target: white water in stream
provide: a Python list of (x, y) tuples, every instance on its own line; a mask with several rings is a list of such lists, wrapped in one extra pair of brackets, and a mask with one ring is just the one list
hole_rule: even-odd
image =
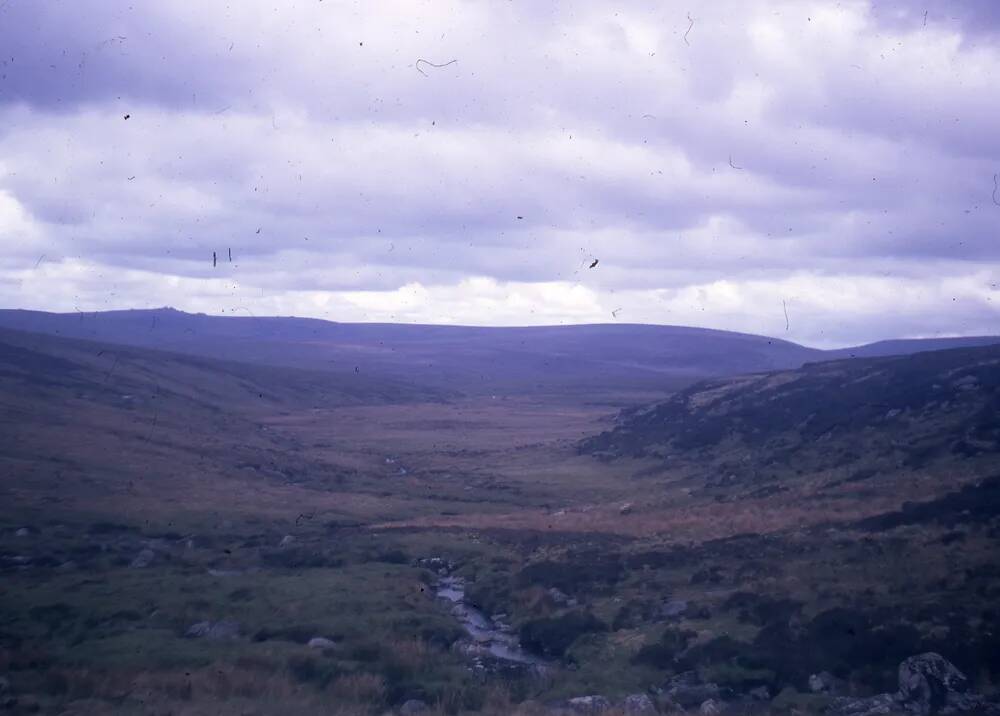
[(437, 596), (450, 602), (452, 606), (451, 613), (462, 625), (475, 643), (484, 648), (495, 658), (528, 665), (543, 665), (547, 663), (522, 649), (516, 636), (504, 625), (498, 624), (465, 602), (465, 584), (461, 577), (446, 576), (440, 578), (437, 584)]

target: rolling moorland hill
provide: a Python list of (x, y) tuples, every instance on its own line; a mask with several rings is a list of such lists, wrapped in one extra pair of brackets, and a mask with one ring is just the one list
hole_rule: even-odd
[(355, 324), (296, 318), (218, 317), (163, 309), (69, 315), (19, 311), (0, 311), (0, 325), (21, 330), (168, 350), (229, 360), (323, 370), (356, 371), (363, 374), (415, 382), (471, 394), (517, 394), (539, 392), (587, 397), (622, 391), (665, 393), (700, 377), (797, 366), (821, 354), (793, 343), (757, 336), (690, 328), (629, 325), (607, 325), (505, 328), (385, 324)]
[[(894, 696), (901, 662), (935, 651), (962, 669), (978, 693), (993, 694), (1000, 679), (1000, 577), (995, 558), (1000, 529), (997, 411), (1000, 347), (963, 348), (893, 357), (828, 361), (775, 372), (702, 380), (661, 401), (612, 416), (606, 404), (567, 404), (564, 394), (497, 398), (427, 387), (354, 368), (309, 370), (0, 329), (0, 665), (19, 713), (318, 713), (337, 702), (353, 713), (400, 712), (410, 699), (432, 705), (431, 713), (556, 714), (572, 697), (625, 699), (646, 694), (660, 713), (694, 712), (709, 699), (725, 714), (852, 714), (899, 704)], [(529, 661), (512, 663), (492, 654), (512, 645)]]
[(201, 488), (215, 496), (240, 495), (248, 475), (282, 484), (309, 476), (319, 482), (333, 478), (338, 472), (318, 467), (300, 458), (297, 441), (263, 427), (261, 417), (349, 406), (379, 406), (418, 402), (439, 402), (453, 394), (382, 378), (239, 363), (149, 349), (0, 329), (0, 468), (8, 501), (44, 513), (63, 506), (139, 499), (152, 504), (168, 499), (200, 509), (212, 501), (195, 497)]
[(113, 375), (118, 389), (145, 388), (153, 384), (181, 395), (219, 405), (231, 405), (266, 400), (274, 404), (286, 403), (299, 407), (314, 404), (388, 403), (443, 399), (449, 392), (417, 386), (407, 382), (377, 379), (350, 371), (313, 371), (233, 361), (226, 361), (117, 343), (105, 343), (0, 328), (0, 379), (22, 381), (25, 389), (32, 385), (70, 388), (77, 384), (107, 384)]
[(583, 442), (582, 450), (607, 458), (619, 456), (653, 456), (669, 461), (703, 462), (718, 467), (719, 462), (729, 460), (734, 482), (768, 481), (792, 466), (800, 473), (864, 464), (851, 479), (858, 481), (900, 468), (921, 469), (934, 462), (972, 458), (998, 459), (1000, 445), (1000, 345), (916, 353), (905, 356), (849, 359), (808, 364), (796, 370), (705, 381), (681, 390), (664, 402), (622, 411), (614, 428)]
[(970, 338), (889, 342), (829, 353), (768, 337), (688, 327), (618, 324), (507, 328), (388, 324), (356, 324), (287, 317), (215, 316), (189, 314), (170, 309), (61, 314), (16, 310), (0, 310), (0, 326), (19, 330), (160, 349), (227, 360), (368, 375), (412, 382), (473, 395), (543, 393), (567, 396), (574, 400), (601, 400), (613, 395), (609, 402), (619, 404), (654, 399), (702, 378), (794, 368), (810, 361), (891, 351), (905, 353), (942, 347), (1000, 341), (996, 338)]

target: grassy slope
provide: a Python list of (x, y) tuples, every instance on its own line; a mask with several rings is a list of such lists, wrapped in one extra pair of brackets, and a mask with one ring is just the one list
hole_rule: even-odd
[[(761, 684), (805, 690), (806, 671), (830, 668), (864, 692), (890, 682), (901, 650), (940, 649), (988, 689), (999, 674), (995, 604), (1000, 577), (993, 565), (1000, 528), (989, 475), (998, 467), (993, 453), (952, 452), (956, 429), (977, 426), (971, 404), (989, 399), (986, 370), (976, 389), (955, 392), (952, 411), (928, 411), (924, 402), (899, 415), (899, 434), (876, 422), (788, 452), (788, 423), (772, 422), (774, 436), (694, 444), (665, 462), (660, 452), (604, 462), (576, 453), (579, 439), (613, 427), (605, 407), (530, 399), (449, 399), (402, 386), (395, 392), (347, 390), (324, 374), (256, 368), (119, 347), (114, 361), (95, 344), (8, 333), (0, 345), (0, 398), (3, 402), (0, 514), (0, 663), (18, 697), (58, 714), (69, 705), (80, 713), (214, 712), (313, 713), (323, 705), (365, 714), (419, 696), (452, 713), (487, 708), (509, 714), (506, 698), (553, 698), (597, 692), (614, 696), (644, 689), (687, 667), (738, 690)], [(545, 680), (479, 678), (448, 645), (461, 634), (428, 588), (433, 575), (414, 561), (430, 555), (452, 559), (469, 582), (469, 595), (489, 613), (506, 612), (519, 629), (547, 623), (550, 636), (570, 629), (564, 661)], [(726, 406), (771, 390), (794, 397), (793, 381), (779, 375), (708, 389)], [(242, 636), (234, 642), (183, 638), (186, 628), (199, 620), (237, 620)], [(943, 437), (920, 465), (900, 464), (909, 453), (906, 429)], [(807, 368), (808, 380), (846, 382), (846, 363)], [(675, 623), (655, 616), (667, 598), (686, 599), (692, 607)], [(565, 614), (592, 613), (607, 629), (577, 634)], [(338, 647), (326, 655), (302, 643), (312, 636), (330, 636)], [(952, 354), (919, 360), (967, 370), (981, 358), (956, 363)], [(552, 586), (579, 602), (571, 609), (552, 600)], [(155, 554), (149, 567), (128, 566), (144, 548)], [(855, 364), (875, 376), (892, 363)], [(888, 439), (908, 446), (885, 456)], [(691, 391), (709, 405), (705, 386)]]

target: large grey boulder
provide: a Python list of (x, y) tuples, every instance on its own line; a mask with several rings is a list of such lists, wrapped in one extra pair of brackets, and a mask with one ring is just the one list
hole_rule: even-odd
[(651, 698), (646, 694), (638, 693), (640, 694), (632, 694), (625, 697), (622, 704), (622, 709), (627, 716), (651, 716), (657, 713), (657, 709)]
[(969, 691), (969, 682), (966, 676), (956, 667), (939, 654), (931, 652), (907, 658), (900, 664), (898, 672), (899, 690), (897, 697), (901, 704), (909, 711), (920, 714), (934, 713), (950, 705), (959, 706), (958, 702), (967, 701), (963, 698)]
[(958, 714), (965, 713), (988, 714), (1000, 714), (1000, 705), (991, 702), (982, 696), (971, 692), (969, 680), (960, 670), (939, 654), (930, 652), (907, 658), (900, 664), (898, 674), (899, 690), (892, 694), (882, 694), (865, 698), (837, 698), (830, 711), (837, 716), (881, 716), (901, 714), (912, 716), (929, 716), (933, 714)]
[(409, 716), (413, 714), (417, 714), (427, 712), (429, 709), (428, 705), (423, 701), (418, 699), (410, 699), (402, 704), (399, 710), (400, 716)]

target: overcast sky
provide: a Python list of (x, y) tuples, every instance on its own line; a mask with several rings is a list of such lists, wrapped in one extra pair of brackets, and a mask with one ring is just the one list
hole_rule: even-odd
[(434, 2), (0, 0), (0, 306), (64, 311), (165, 306), (216, 314), (295, 315), (341, 320), (515, 325), (620, 321), (695, 325), (769, 334), (820, 346), (858, 343), (885, 337), (1000, 333), (1000, 3), (992, 0), (620, 2)]

